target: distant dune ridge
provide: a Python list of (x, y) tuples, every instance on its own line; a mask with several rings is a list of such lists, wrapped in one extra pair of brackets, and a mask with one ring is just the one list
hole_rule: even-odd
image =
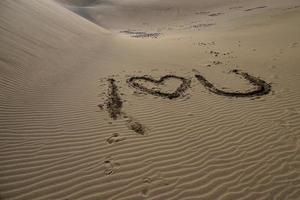
[(99, 200), (138, 200), (142, 199), (169, 200), (254, 200), (298, 200), (300, 195), (300, 92), (299, 88), (300, 0), (272, 1), (258, 0), (252, 1), (223, 0), (149, 0), (145, 1), (129, 0), (1, 0), (0, 6), (0, 200), (56, 200), (60, 199)]

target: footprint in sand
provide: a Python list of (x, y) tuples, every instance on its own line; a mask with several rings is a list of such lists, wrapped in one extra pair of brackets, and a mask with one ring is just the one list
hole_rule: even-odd
[(152, 180), (151, 178), (144, 178), (143, 181), (143, 188), (141, 192), (141, 195), (144, 197), (148, 197), (150, 192), (150, 187)]
[(289, 45), (290, 48), (294, 48), (298, 46), (298, 42), (294, 42), (290, 44)]
[(116, 162), (113, 162), (111, 157), (107, 157), (107, 159), (106, 157), (103, 163), (104, 167), (104, 172), (106, 176), (111, 175), (116, 172), (116, 169), (117, 171), (120, 167), (120, 164)]
[(104, 163), (104, 168), (105, 168), (104, 172), (106, 175), (110, 175), (113, 174), (113, 166), (110, 160), (105, 160)]
[(106, 142), (110, 144), (119, 142), (125, 140), (126, 138), (121, 136), (117, 133), (115, 133), (105, 141), (108, 141)]
[(282, 127), (284, 129), (289, 129), (291, 124), (290, 123), (290, 122), (285, 119), (277, 119), (273, 121), (275, 122), (274, 123), (280, 127)]

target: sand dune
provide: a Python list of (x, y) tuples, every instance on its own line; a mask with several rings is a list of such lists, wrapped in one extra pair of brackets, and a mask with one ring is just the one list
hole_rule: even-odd
[(300, 0), (281, 1), (273, 0), (240, 1), (230, 0), (177, 1), (97, 0), (93, 1), (77, 0), (46, 1), (32, 0), (2, 0), (0, 6), (0, 199), (48, 200), (83, 199), (100, 200), (104, 199), (121, 200), (149, 199), (186, 200), (281, 199), (298, 200), (300, 195), (300, 120), (299, 59), (300, 38), (299, 34)]

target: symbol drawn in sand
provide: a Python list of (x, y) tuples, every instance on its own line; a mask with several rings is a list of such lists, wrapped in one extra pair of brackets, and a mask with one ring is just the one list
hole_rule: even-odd
[[(191, 81), (185, 78), (173, 75), (167, 75), (162, 77), (158, 80), (156, 80), (149, 76), (133, 77), (129, 78), (127, 81), (128, 84), (134, 88), (153, 95), (171, 99), (177, 98), (181, 96), (183, 96), (184, 92), (190, 87)], [(182, 82), (180, 86), (172, 93), (169, 93), (163, 92), (145, 87), (135, 81), (140, 80), (148, 81), (157, 85), (162, 85), (167, 79), (176, 79), (181, 81)]]
[[(117, 118), (123, 117), (130, 118), (127, 122), (128, 127), (132, 130), (139, 134), (140, 134), (144, 135), (145, 131), (145, 127), (141, 124), (133, 119), (133, 118), (126, 116), (126, 114), (121, 110), (123, 106), (123, 102), (119, 94), (118, 88), (116, 84), (114, 83), (117, 82), (113, 79), (111, 78), (109, 79), (108, 80), (109, 84), (108, 89), (108, 98), (105, 103), (106, 105), (107, 110), (109, 113), (110, 117), (114, 120), (119, 119)], [(111, 137), (107, 139), (108, 144), (109, 143), (118, 142), (123, 140), (126, 138), (122, 138), (115, 134)], [(102, 110), (104, 106), (105, 105), (99, 104), (98, 107)]]
[(106, 104), (107, 109), (112, 119), (117, 119), (121, 114), (121, 109), (123, 105), (123, 103), (118, 93), (118, 88), (115, 83), (115, 80), (113, 79), (108, 79), (109, 84), (109, 91), (108, 98)]
[(145, 130), (146, 130), (144, 126), (138, 122), (134, 120), (130, 119), (128, 121), (128, 125), (129, 129), (133, 130), (134, 131), (139, 134), (143, 135), (145, 134)]
[[(184, 95), (185, 91), (189, 88), (191, 84), (191, 80), (181, 77), (173, 75), (166, 75), (157, 80), (149, 76), (137, 76), (127, 79), (127, 83), (134, 88), (147, 93), (165, 98), (172, 99), (180, 97)], [(271, 85), (260, 79), (239, 70), (235, 69), (230, 72), (240, 75), (250, 82), (253, 85), (257, 87), (254, 90), (242, 92), (228, 92), (221, 90), (217, 88), (200, 74), (196, 74), (195, 77), (211, 92), (219, 95), (231, 97), (253, 97), (260, 96), (268, 94), (271, 90)], [(127, 115), (121, 111), (123, 104), (123, 102), (119, 95), (117, 86), (114, 79), (110, 78), (109, 80), (108, 78), (109, 86), (108, 92), (109, 90), (108, 98), (106, 102), (106, 107), (109, 113), (111, 118), (115, 120), (120, 117), (127, 118), (127, 125), (130, 130), (132, 130), (141, 135), (145, 135), (146, 128), (140, 123)], [(154, 83), (156, 85), (163, 85), (165, 81), (170, 79), (176, 79), (182, 82), (178, 88), (172, 93), (164, 92), (158, 89), (153, 88), (149, 89), (136, 81), (141, 80), (148, 82)], [(115, 134), (106, 140), (109, 144), (125, 140), (125, 138), (119, 136), (119, 134)], [(97, 106), (101, 109), (104, 109), (104, 105), (100, 104)], [(213, 64), (221, 64), (217, 62)]]
[(271, 90), (271, 85), (270, 85), (264, 81), (256, 77), (249, 75), (248, 73), (242, 72), (239, 70), (235, 69), (235, 70), (230, 71), (236, 74), (240, 75), (250, 82), (253, 86), (254, 85), (258, 87), (254, 90), (247, 92), (228, 92), (217, 89), (213, 84), (206, 80), (203, 76), (199, 74), (195, 75), (195, 76), (200, 82), (202, 84), (211, 92), (219, 95), (231, 97), (253, 97), (260, 96), (268, 94)]

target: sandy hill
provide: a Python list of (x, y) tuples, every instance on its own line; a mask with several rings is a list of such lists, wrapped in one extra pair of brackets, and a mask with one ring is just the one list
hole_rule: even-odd
[(299, 73), (300, 23), (300, 0), (258, 0), (254, 1), (218, 0), (159, 1), (117, 0), (1, 0), (0, 6), (0, 200), (7, 200), (109, 200), (139, 200), (143, 199), (168, 200), (258, 200), (273, 199), (298, 200), (300, 195), (300, 106)]

